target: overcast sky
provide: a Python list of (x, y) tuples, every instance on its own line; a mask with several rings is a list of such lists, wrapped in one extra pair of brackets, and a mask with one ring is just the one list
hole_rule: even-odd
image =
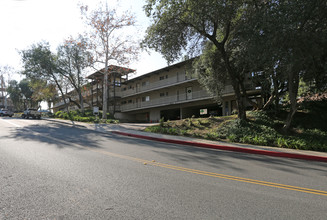
[[(0, 0), (0, 66), (8, 65), (12, 66), (17, 70), (21, 69), (20, 55), (18, 53), (19, 50), (28, 49), (30, 45), (44, 40), (49, 42), (54, 51), (58, 45), (71, 35), (75, 36), (79, 33), (84, 33), (85, 27), (81, 19), (80, 10), (77, 3), (88, 4), (92, 10), (101, 0)], [(116, 0), (107, 0), (109, 7), (114, 6), (119, 9), (124, 10), (128, 10), (136, 15), (138, 35), (144, 35), (146, 28), (151, 22), (145, 15), (142, 8), (144, 4), (144, 0), (119, 0), (118, 5)], [(131, 63), (129, 67), (137, 70), (137, 75), (141, 75), (166, 66), (166, 61), (162, 58), (160, 54), (153, 52), (149, 56), (146, 52), (142, 52), (138, 62)]]

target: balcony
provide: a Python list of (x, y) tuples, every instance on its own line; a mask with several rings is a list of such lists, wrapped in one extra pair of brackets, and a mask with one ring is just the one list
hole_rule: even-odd
[[(121, 110), (121, 106), (117, 105), (115, 107), (115, 112), (120, 112)], [(109, 106), (108, 109), (109, 112), (113, 112), (114, 108), (113, 106)]]
[(197, 80), (195, 77), (193, 77), (183, 74), (180, 75), (172, 77), (174, 76), (172, 76), (166, 79), (160, 80), (153, 83), (149, 83), (148, 85), (142, 86), (140, 83), (138, 88), (137, 86), (132, 89), (128, 89), (124, 91), (122, 91), (122, 94), (121, 94), (123, 98), (126, 97), (137, 94), (150, 91), (153, 90), (161, 89), (162, 88), (169, 87), (183, 83), (189, 82)]
[(193, 92), (190, 94), (182, 93), (178, 95), (173, 95), (165, 97), (154, 99), (150, 99), (150, 101), (144, 101), (131, 104), (126, 104), (121, 106), (121, 111), (123, 112), (141, 109), (161, 106), (166, 105), (178, 104), (182, 103), (195, 101), (204, 99), (208, 99), (212, 98), (206, 91), (202, 90), (202, 91)]

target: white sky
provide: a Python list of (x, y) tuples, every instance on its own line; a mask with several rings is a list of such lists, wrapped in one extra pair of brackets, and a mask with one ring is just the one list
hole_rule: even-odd
[[(95, 6), (102, 0), (0, 0), (0, 66), (8, 65), (13, 67), (17, 70), (21, 70), (21, 61), (18, 51), (29, 48), (33, 44), (43, 40), (49, 42), (54, 52), (58, 45), (70, 36), (75, 36), (79, 33), (83, 33), (85, 28), (82, 21), (78, 3), (88, 4), (91, 10)], [(142, 8), (145, 3), (144, 0), (120, 0), (117, 6), (116, 0), (107, 0), (108, 6), (115, 5), (117, 9), (128, 10), (136, 15), (138, 33), (134, 34), (140, 34), (141, 40), (147, 27), (151, 21), (146, 17)], [(137, 75), (141, 75), (166, 66), (168, 65), (161, 55), (153, 51), (149, 56), (145, 51), (141, 53), (138, 61), (131, 63), (129, 67), (137, 70)], [(17, 76), (13, 78), (20, 79)]]

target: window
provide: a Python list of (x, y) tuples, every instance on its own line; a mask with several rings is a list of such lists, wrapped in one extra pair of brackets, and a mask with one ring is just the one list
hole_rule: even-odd
[(132, 100), (128, 100), (128, 103), (132, 103)]
[(149, 85), (149, 81), (144, 81), (146, 82), (142, 82), (142, 87), (147, 86)]
[(168, 92), (162, 92), (158, 95), (160, 95), (160, 97), (168, 96)]
[[(161, 76), (160, 75), (159, 80), (164, 80), (165, 78), (165, 76)], [(166, 80), (168, 77), (168, 75), (166, 75)]]
[(150, 96), (144, 96), (146, 97), (142, 97), (142, 102), (146, 102), (150, 101)]
[(126, 101), (122, 101), (121, 103), (122, 105), (126, 104)]
[(115, 86), (116, 86), (120, 87), (121, 85), (120, 81), (115, 81)]

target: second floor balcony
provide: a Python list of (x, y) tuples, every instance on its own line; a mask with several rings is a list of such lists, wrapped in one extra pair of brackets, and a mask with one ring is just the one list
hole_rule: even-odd
[(121, 105), (121, 111), (124, 112), (148, 108), (157, 107), (165, 105), (170, 105), (183, 103), (190, 102), (207, 99), (211, 99), (212, 98), (206, 91), (202, 90), (201, 91), (193, 92), (190, 94), (186, 93), (182, 93), (159, 98), (151, 99), (151, 97), (149, 101), (143, 100), (143, 102), (141, 98), (137, 99), (135, 103)]
[(184, 73), (183, 74), (167, 77), (169, 78), (164, 78), (163, 80), (159, 80), (155, 82), (144, 81), (142, 84), (141, 82), (130, 84), (124, 88), (121, 94), (123, 96), (121, 97), (126, 97), (137, 94), (152, 91), (150, 90), (155, 90), (167, 87), (169, 87), (192, 81), (194, 81), (197, 79), (193, 76), (190, 76)]

